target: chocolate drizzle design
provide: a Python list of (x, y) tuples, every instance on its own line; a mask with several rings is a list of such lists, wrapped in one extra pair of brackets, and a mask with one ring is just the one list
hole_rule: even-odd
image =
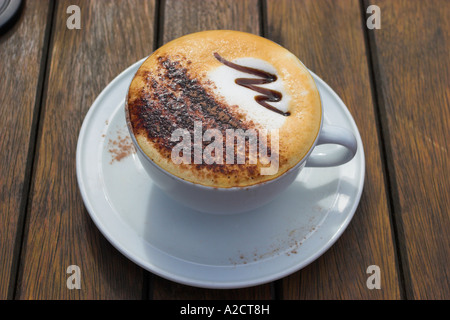
[(239, 85), (247, 88), (262, 94), (255, 96), (255, 101), (264, 107), (272, 111), (285, 116), (289, 116), (291, 112), (284, 112), (278, 109), (267, 103), (268, 102), (277, 102), (281, 101), (282, 97), (281, 93), (277, 91), (257, 86), (256, 85), (266, 84), (274, 82), (277, 80), (277, 76), (273, 74), (257, 69), (243, 66), (228, 61), (221, 57), (218, 53), (214, 53), (214, 57), (220, 62), (229, 67), (242, 72), (254, 75), (261, 78), (239, 78), (235, 79), (235, 83)]

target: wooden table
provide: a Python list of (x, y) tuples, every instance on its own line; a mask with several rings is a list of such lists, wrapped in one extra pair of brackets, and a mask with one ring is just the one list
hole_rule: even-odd
[[(19, 21), (0, 38), (0, 299), (354, 299), (450, 299), (449, 184), (450, 54), (450, 0), (226, 0), (91, 0), (28, 0)], [(339, 240), (316, 261), (296, 273), (271, 283), (243, 289), (217, 290), (191, 287), (163, 279), (139, 267), (114, 249), (95, 226), (85, 208), (77, 184), (75, 162), (77, 138), (83, 119), (97, 95), (123, 70), (171, 39), (203, 29), (235, 29), (262, 35), (288, 48), (336, 91), (349, 108), (360, 130), (366, 157), (365, 186), (359, 206), (350, 225)], [(80, 290), (69, 290), (66, 285), (68, 265), (80, 266), (82, 286)], [(81, 29), (68, 29), (67, 24), (69, 4), (81, 8)], [(365, 23), (374, 12), (366, 13), (367, 7), (374, 4), (380, 8), (381, 29), (369, 29)], [(367, 283), (369, 265), (379, 265), (381, 289), (368, 289)]]

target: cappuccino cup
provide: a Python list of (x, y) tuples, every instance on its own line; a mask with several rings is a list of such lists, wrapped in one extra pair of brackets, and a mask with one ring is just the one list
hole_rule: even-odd
[[(357, 150), (357, 141), (352, 132), (344, 128), (324, 125), (322, 104), (319, 92), (311, 74), (298, 58), (281, 46), (265, 38), (242, 32), (226, 30), (212, 30), (190, 34), (171, 41), (158, 49), (145, 60), (136, 73), (128, 90), (125, 107), (127, 125), (140, 162), (154, 183), (173, 199), (186, 206), (199, 211), (216, 214), (231, 214), (253, 210), (266, 204), (275, 198), (293, 182), (304, 167), (325, 167), (342, 165), (353, 158)], [(314, 147), (322, 144), (337, 144), (345, 147), (346, 152), (313, 153)]]

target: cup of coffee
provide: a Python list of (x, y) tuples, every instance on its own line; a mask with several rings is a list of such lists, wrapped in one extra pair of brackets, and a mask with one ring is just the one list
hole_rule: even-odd
[[(352, 159), (357, 149), (357, 143), (353, 133), (343, 128), (323, 125), (323, 112), (320, 95), (312, 76), (304, 65), (288, 50), (265, 38), (243, 32), (224, 30), (213, 30), (190, 34), (174, 40), (161, 47), (148, 57), (137, 71), (130, 85), (126, 99), (125, 110), (128, 127), (140, 161), (154, 183), (173, 199), (193, 209), (209, 213), (226, 214), (242, 212), (255, 209), (266, 204), (282, 192), (295, 180), (302, 168), (306, 166), (323, 167), (340, 165)], [(348, 152), (313, 153), (315, 146), (327, 143), (343, 145)]]

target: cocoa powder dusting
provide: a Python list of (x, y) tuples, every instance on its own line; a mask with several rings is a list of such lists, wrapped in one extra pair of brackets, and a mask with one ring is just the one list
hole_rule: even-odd
[(113, 139), (109, 139), (108, 146), (108, 152), (111, 154), (112, 158), (110, 162), (110, 164), (114, 163), (116, 161), (118, 162), (132, 154), (136, 152), (135, 148), (130, 137), (127, 135), (123, 136), (119, 134), (118, 134), (116, 139), (112, 140)]

